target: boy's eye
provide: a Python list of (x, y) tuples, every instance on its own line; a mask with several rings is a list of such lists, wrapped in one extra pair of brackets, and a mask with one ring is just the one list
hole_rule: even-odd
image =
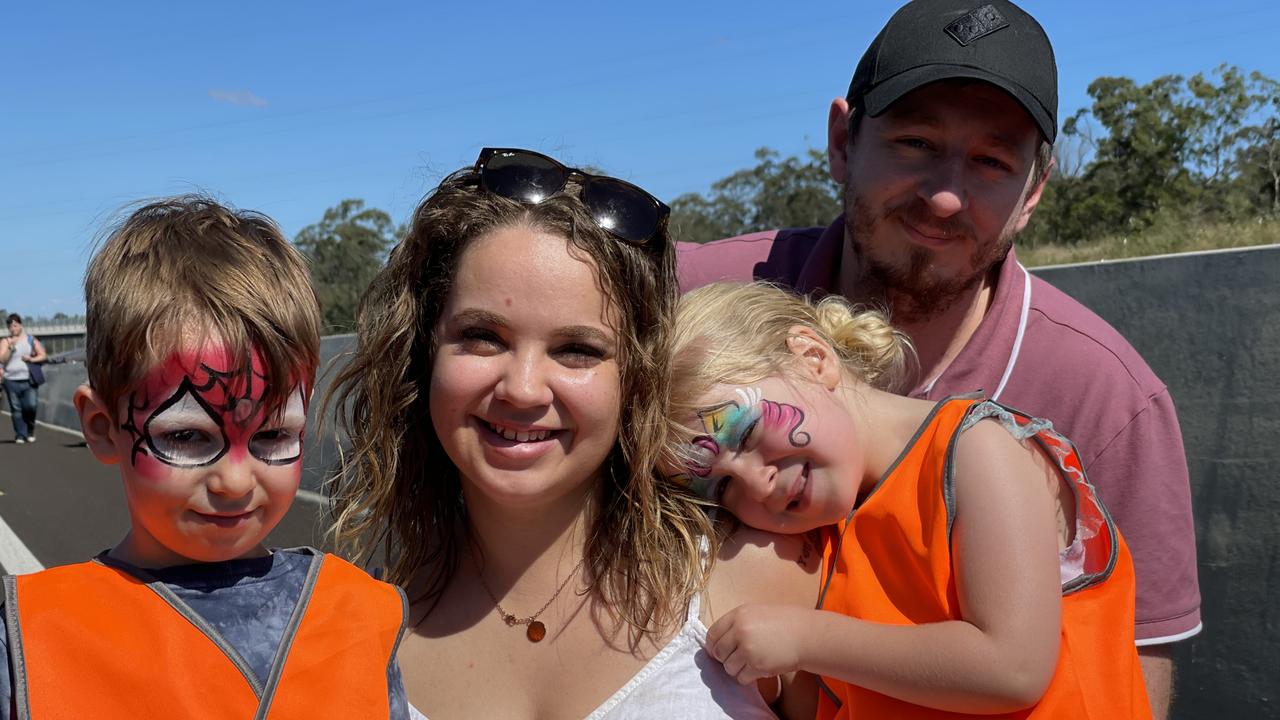
[(274, 428), (259, 431), (253, 435), (249, 442), (249, 452), (256, 458), (268, 464), (281, 465), (293, 463), (300, 458), (302, 450), (302, 440), (301, 433), (290, 429), (282, 428)]
[(151, 434), (150, 445), (157, 458), (171, 465), (182, 467), (190, 467), (208, 464), (220, 457), (226, 445), (225, 440), (221, 435), (198, 429), (186, 428)]
[(228, 441), (212, 411), (186, 388), (161, 405), (145, 423), (144, 430), (148, 447), (154, 456), (162, 462), (177, 467), (197, 467), (213, 463), (226, 452)]
[(167, 443), (174, 446), (187, 446), (196, 445), (209, 440), (208, 434), (200, 430), (187, 429), (168, 432), (162, 435), (163, 440)]

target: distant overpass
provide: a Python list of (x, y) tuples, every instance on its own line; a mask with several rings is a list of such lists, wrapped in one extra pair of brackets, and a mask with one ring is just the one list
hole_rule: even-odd
[(83, 321), (74, 323), (47, 323), (36, 325), (24, 325), (24, 329), (28, 334), (37, 338), (44, 347), (47, 353), (51, 355), (84, 348), (86, 343), (85, 338), (86, 333)]

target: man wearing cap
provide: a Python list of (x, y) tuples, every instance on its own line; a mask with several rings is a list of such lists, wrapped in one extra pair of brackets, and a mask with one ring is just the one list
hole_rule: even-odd
[(1057, 126), (1057, 76), (1052, 47), (1039, 23), (1014, 4), (999, 0), (916, 0), (897, 10), (857, 65), (847, 96), (833, 100), (828, 117), (829, 172), (844, 188), (844, 214), (827, 227), (763, 232), (701, 245), (683, 243), (678, 247), (681, 284), (684, 290), (717, 280), (770, 279), (806, 293), (838, 292), (854, 302), (887, 307), (895, 324), (912, 338), (921, 365), (910, 396), (933, 400), (981, 389), (998, 401), (1049, 420), (1077, 443), (1088, 472), (1129, 544), (1137, 572), (1136, 635), (1152, 706), (1158, 718), (1166, 716), (1173, 672), (1168, 644), (1195, 635), (1201, 627), (1188, 473), (1177, 419), (1168, 391), (1134, 349), (1106, 322), (1017, 263), (1012, 238), (1028, 224), (1049, 175)]

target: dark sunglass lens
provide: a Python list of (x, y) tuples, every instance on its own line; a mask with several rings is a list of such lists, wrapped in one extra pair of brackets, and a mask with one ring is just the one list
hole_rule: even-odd
[(605, 178), (593, 178), (584, 191), (583, 200), (596, 222), (616, 236), (630, 243), (642, 244), (651, 239), (657, 229), (660, 219), (660, 211), (656, 203), (636, 187), (622, 182)]
[(498, 152), (489, 159), (483, 168), (482, 180), (486, 189), (501, 196), (527, 203), (537, 203), (562, 189), (566, 180), (566, 174), (563, 168), (549, 159), (534, 154), (515, 152)]

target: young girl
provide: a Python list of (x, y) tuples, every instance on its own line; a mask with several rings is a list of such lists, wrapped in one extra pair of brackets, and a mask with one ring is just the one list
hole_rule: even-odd
[(741, 683), (801, 670), (821, 677), (819, 717), (905, 718), (1005, 714), (1010, 717), (1128, 718), (1150, 716), (1133, 640), (1134, 584), (1130, 554), (1087, 480), (1072, 445), (1047, 423), (972, 397), (950, 398), (937, 404), (891, 395), (911, 352), (904, 339), (875, 312), (854, 313), (841, 299), (831, 297), (815, 305), (768, 285), (717, 284), (698, 289), (682, 298), (675, 320), (671, 449), (685, 470), (680, 477), (754, 527), (787, 534), (823, 529), (825, 576), (817, 610), (747, 604), (728, 613), (711, 627), (707, 647)]

